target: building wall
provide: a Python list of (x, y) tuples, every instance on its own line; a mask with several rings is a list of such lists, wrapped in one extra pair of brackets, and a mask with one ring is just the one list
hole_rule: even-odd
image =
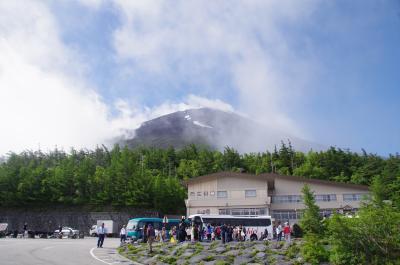
[[(222, 176), (217, 178), (204, 180), (188, 184), (187, 214), (189, 215), (198, 213), (198, 211), (209, 211), (206, 213), (215, 214), (219, 214), (219, 209), (236, 208), (258, 208), (262, 207), (266, 208), (268, 199), (267, 186), (265, 179), (257, 178), (252, 178), (248, 179), (237, 177), (226, 177)], [(256, 197), (245, 197), (245, 190), (256, 190)], [(218, 191), (222, 192), (226, 192), (227, 198), (218, 198)]]
[[(360, 208), (360, 201), (343, 201), (343, 194), (368, 194), (368, 191), (361, 189), (355, 188), (349, 185), (348, 187), (315, 183), (307, 183), (312, 191), (314, 191), (315, 195), (321, 195), (336, 194), (336, 201), (328, 201), (330, 202), (318, 201), (316, 202), (318, 206), (322, 209), (334, 209), (341, 208), (345, 206), (350, 206), (353, 208)], [(270, 196), (281, 195), (302, 195), (301, 190), (305, 183), (301, 181), (292, 180), (276, 178), (275, 181), (275, 190), (273, 194), (270, 194)], [(272, 202), (271, 205), (271, 210), (298, 209), (304, 209), (304, 204), (300, 202), (298, 203), (280, 203)]]
[[(295, 195), (300, 196), (302, 195), (301, 191), (305, 183), (302, 179), (289, 179), (277, 176), (274, 181), (274, 189), (272, 193), (268, 194), (268, 189), (267, 178), (260, 176), (250, 176), (246, 174), (242, 176), (238, 175), (226, 176), (210, 176), (210, 178), (203, 178), (197, 181), (191, 181), (188, 185), (188, 199), (186, 202), (188, 215), (200, 213), (215, 214), (219, 214), (219, 209), (266, 209), (265, 214), (280, 216), (279, 219), (296, 220), (304, 207), (303, 202), (276, 202), (276, 200), (270, 201), (277, 196), (286, 197)], [(325, 195), (323, 199), (328, 201), (317, 201), (317, 204), (325, 214), (334, 209), (339, 209), (348, 206), (351, 208), (360, 208), (360, 201), (344, 201), (343, 194), (369, 194), (366, 189), (355, 187), (351, 185), (345, 186), (332, 183), (317, 183), (306, 181), (316, 196)], [(256, 190), (256, 197), (249, 198), (245, 196), (245, 190)], [(218, 191), (226, 191), (226, 198), (218, 198)], [(336, 196), (336, 200), (331, 200), (335, 197), (332, 195)], [(328, 200), (326, 196), (329, 195)]]

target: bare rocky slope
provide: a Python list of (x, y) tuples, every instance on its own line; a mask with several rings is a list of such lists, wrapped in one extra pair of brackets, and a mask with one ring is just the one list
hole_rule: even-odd
[(227, 146), (232, 147), (241, 152), (255, 152), (269, 150), (273, 150), (275, 145), (279, 146), (282, 140), (287, 143), (290, 140), (295, 149), (299, 151), (320, 150), (325, 149), (323, 146), (306, 140), (301, 139), (292, 135), (255, 122), (250, 119), (232, 112), (228, 112), (207, 108), (202, 108), (198, 109), (191, 109), (184, 111), (180, 111), (159, 117), (148, 121), (142, 124), (134, 133), (135, 137), (121, 141), (122, 144), (130, 147), (147, 146), (165, 148), (172, 146), (176, 148), (181, 148), (189, 144), (204, 145), (221, 150)]

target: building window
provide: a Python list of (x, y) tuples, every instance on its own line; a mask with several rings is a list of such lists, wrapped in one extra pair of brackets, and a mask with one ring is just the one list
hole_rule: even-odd
[(217, 191), (217, 198), (227, 198), (227, 191)]
[(204, 196), (208, 196), (208, 191), (204, 191)]
[(245, 197), (247, 198), (251, 197), (255, 197), (257, 196), (256, 191), (257, 190), (245, 190)]
[(325, 217), (329, 217), (335, 212), (331, 209), (320, 209), (320, 216), (324, 218)]
[(190, 192), (190, 196), (193, 197), (195, 196), (195, 192)]
[(202, 196), (202, 192), (197, 192), (197, 196), (200, 197)]
[(324, 194), (322, 195), (315, 195), (315, 198), (316, 202), (324, 202), (335, 201), (337, 200), (336, 195), (337, 194)]
[(272, 217), (277, 221), (296, 220), (301, 219), (302, 215), (301, 211), (287, 210), (275, 210), (273, 211), (272, 212)]
[(210, 209), (199, 209), (198, 211), (197, 209), (197, 214), (210, 214)]
[(360, 193), (362, 194), (343, 194), (343, 201), (349, 202), (350, 201), (359, 201), (365, 198), (369, 198), (369, 194), (364, 194)]
[(214, 190), (213, 192), (212, 190), (210, 193), (210, 196), (214, 196), (215, 194)]
[(302, 196), (300, 195), (276, 195), (271, 197), (272, 203), (297, 203), (302, 202)]

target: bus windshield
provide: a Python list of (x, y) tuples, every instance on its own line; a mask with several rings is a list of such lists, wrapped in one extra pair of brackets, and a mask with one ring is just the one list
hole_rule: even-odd
[(135, 230), (137, 227), (137, 221), (135, 220), (130, 220), (128, 223), (126, 228), (131, 230)]

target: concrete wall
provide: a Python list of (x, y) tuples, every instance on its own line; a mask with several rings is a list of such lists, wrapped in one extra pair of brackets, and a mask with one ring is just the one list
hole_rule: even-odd
[[(207, 179), (201, 181), (190, 183), (188, 186), (188, 199), (186, 203), (187, 207), (187, 215), (196, 214), (198, 210), (209, 210), (211, 214), (218, 214), (220, 208), (229, 208), (233, 207), (254, 208), (266, 207), (268, 199), (268, 192), (267, 194), (268, 187), (265, 179), (254, 177), (246, 178), (235, 176), (230, 177), (224, 176), (219, 176), (219, 177)], [(250, 197), (246, 198), (245, 193), (246, 190), (256, 190), (256, 197)], [(217, 191), (227, 191), (227, 198), (217, 198)], [(208, 195), (204, 195), (205, 191)]]
[(58, 229), (59, 225), (72, 227), (84, 232), (86, 234), (89, 232), (89, 228), (99, 220), (113, 220), (120, 229), (124, 223), (125, 225), (130, 218), (147, 216), (158, 217), (158, 212), (137, 209), (117, 211), (97, 212), (92, 212), (77, 208), (58, 208), (56, 209), (0, 209), (0, 223), (8, 223), (9, 225), (8, 230), (14, 231), (15, 230), (22, 231), (24, 223), (26, 222), (28, 226), (28, 230), (50, 232)]
[[(315, 195), (332, 194), (336, 194), (337, 201), (323, 202), (317, 202), (317, 205), (322, 209), (332, 209), (341, 208), (348, 205), (354, 208), (360, 208), (360, 201), (343, 201), (343, 194), (350, 194), (357, 193), (368, 194), (368, 191), (362, 189), (358, 189), (350, 186), (346, 187), (335, 185), (331, 185), (316, 183), (307, 183), (312, 191), (314, 191)], [(301, 181), (292, 180), (276, 178), (275, 181), (275, 190), (273, 194), (270, 194), (271, 196), (276, 195), (302, 195), (301, 190), (305, 183)], [(271, 203), (271, 210), (277, 209), (281, 210), (290, 209), (304, 209), (304, 203)]]
[[(274, 189), (271, 194), (268, 191), (268, 180), (260, 176), (244, 174), (237, 174), (227, 175), (223, 173), (221, 175), (215, 174), (191, 181), (188, 185), (188, 199), (186, 200), (187, 212), (188, 215), (195, 214), (199, 211), (209, 211), (210, 214), (219, 214), (219, 209), (236, 208), (266, 208), (268, 213), (275, 210), (296, 210), (304, 208), (304, 204), (300, 202), (284, 202), (282, 203), (270, 201), (271, 196), (288, 195), (302, 195), (301, 190), (306, 183), (310, 186), (311, 190), (315, 192), (315, 195), (325, 195), (336, 194), (336, 201), (317, 201), (318, 206), (322, 209), (336, 209), (348, 206), (352, 208), (360, 208), (360, 201), (343, 201), (343, 194), (368, 194), (366, 187), (359, 187), (355, 185), (346, 185), (330, 182), (317, 183), (319, 181), (311, 181), (300, 178), (290, 178), (274, 176)], [(256, 190), (257, 196), (252, 198), (245, 198), (245, 190)], [(217, 198), (217, 191), (227, 191), (227, 198)], [(207, 192), (207, 197), (203, 194)], [(214, 193), (213, 197), (210, 193)]]

